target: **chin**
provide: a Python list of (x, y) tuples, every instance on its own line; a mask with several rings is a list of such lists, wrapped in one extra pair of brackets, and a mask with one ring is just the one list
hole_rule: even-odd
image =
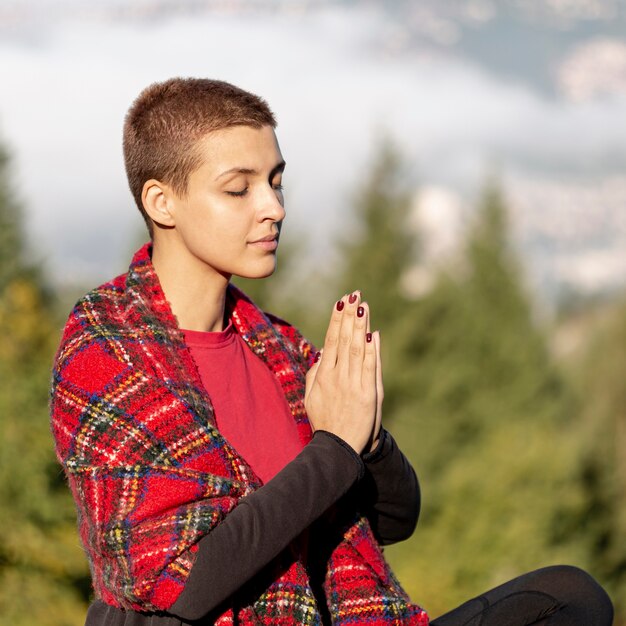
[(276, 264), (274, 261), (271, 265), (269, 264), (265, 267), (260, 267), (248, 270), (244, 272), (235, 272), (236, 275), (242, 278), (249, 279), (261, 279), (266, 278), (270, 276), (275, 272), (276, 268)]

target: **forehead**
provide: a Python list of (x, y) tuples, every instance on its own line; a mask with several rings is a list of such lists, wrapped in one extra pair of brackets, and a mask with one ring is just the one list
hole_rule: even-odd
[(273, 169), (279, 161), (283, 160), (274, 130), (271, 126), (265, 126), (258, 128), (247, 126), (234, 126), (228, 128), (210, 132), (198, 141), (197, 147), (202, 164), (199, 166), (203, 169), (221, 171), (232, 168), (237, 168), (255, 170)]

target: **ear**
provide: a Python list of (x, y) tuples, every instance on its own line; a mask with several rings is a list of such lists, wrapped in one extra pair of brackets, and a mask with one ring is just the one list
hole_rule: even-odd
[(155, 179), (150, 179), (144, 183), (142, 191), (142, 203), (145, 210), (151, 219), (158, 225), (169, 227), (175, 226), (175, 222), (172, 199), (173, 193), (169, 186)]

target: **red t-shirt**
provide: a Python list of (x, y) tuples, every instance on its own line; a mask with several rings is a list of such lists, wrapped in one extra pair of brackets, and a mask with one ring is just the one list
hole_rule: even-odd
[(279, 383), (267, 366), (251, 351), (229, 322), (228, 328), (220, 332), (204, 332), (183, 330), (186, 342), (197, 365), (202, 382), (212, 402), (219, 431), (248, 463), (265, 484), (299, 454), (303, 446), (299, 438), (296, 425)]

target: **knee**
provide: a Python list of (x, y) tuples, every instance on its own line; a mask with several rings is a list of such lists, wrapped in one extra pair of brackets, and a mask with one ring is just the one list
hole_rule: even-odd
[(573, 608), (577, 607), (586, 614), (589, 615), (590, 621), (584, 623), (595, 624), (612, 624), (613, 616), (613, 605), (608, 595), (601, 585), (588, 573), (582, 569), (574, 566), (559, 565), (550, 567), (544, 569), (545, 582), (547, 586), (559, 591), (558, 595), (564, 603), (569, 605)]
[(590, 593), (601, 592), (606, 595), (603, 589), (595, 579), (588, 573), (584, 570), (578, 567), (569, 565), (557, 565), (548, 567), (544, 570), (548, 578), (554, 580), (562, 589), (566, 590), (570, 589), (579, 593), (586, 592)]

